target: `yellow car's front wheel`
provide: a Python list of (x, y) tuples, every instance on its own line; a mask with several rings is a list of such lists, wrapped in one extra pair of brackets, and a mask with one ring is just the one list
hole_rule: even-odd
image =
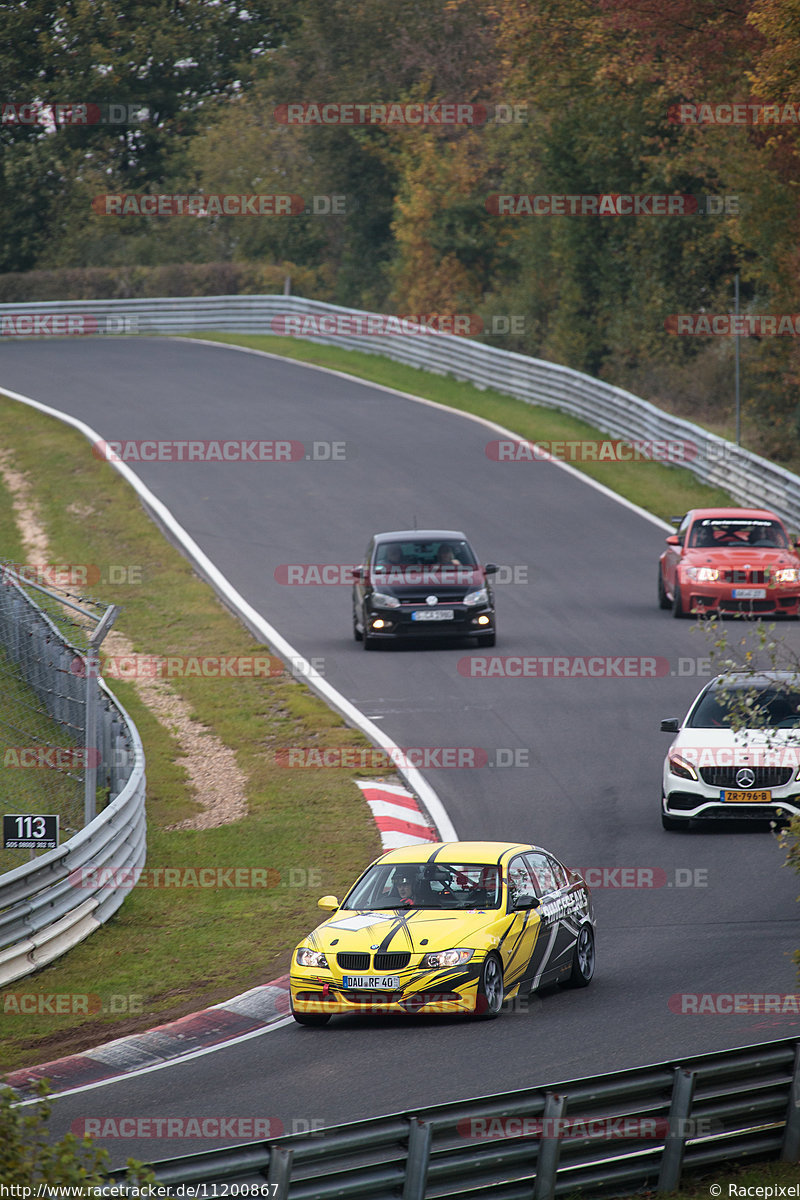
[(504, 986), (502, 962), (497, 954), (489, 953), (484, 961), (477, 989), (475, 1015), (481, 1019), (494, 1019), (500, 1014), (504, 999)]
[(316, 1027), (323, 1026), (328, 1023), (331, 1014), (323, 1013), (310, 1013), (298, 1012), (292, 1003), (291, 1007), (292, 1015), (296, 1023), (307, 1026)]

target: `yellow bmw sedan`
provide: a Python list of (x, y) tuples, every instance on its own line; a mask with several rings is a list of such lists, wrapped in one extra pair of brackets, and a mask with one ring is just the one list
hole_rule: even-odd
[(322, 897), (318, 906), (332, 914), (302, 941), (293, 954), (290, 976), (292, 1014), (300, 1025), (325, 1025), (332, 1015), (347, 1013), (450, 1013), (492, 1018), (500, 1014), (504, 1001), (554, 982), (582, 988), (591, 982), (595, 961), (595, 923), (590, 891), (582, 878), (540, 847), (520, 843), (466, 842), (422, 843), (391, 850), (370, 865), (340, 903), (334, 896)]

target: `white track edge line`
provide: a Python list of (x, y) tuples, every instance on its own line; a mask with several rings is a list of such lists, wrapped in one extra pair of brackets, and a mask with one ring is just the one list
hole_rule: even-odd
[[(305, 658), (297, 653), (292, 645), (244, 599), (166, 507), (125, 463), (108, 460), (157, 517), (186, 555), (236, 613), (286, 660), (300, 666), (301, 678), (349, 723), (359, 729), (378, 746), (401, 757), (401, 750), (385, 733), (334, 687), (324, 680)], [(417, 794), (430, 813), (443, 841), (458, 840), (455, 828), (442, 802), (433, 788), (415, 767), (397, 767), (398, 771)], [(3, 388), (0, 383), (0, 391), (11, 398), (72, 426), (94, 444), (103, 440), (97, 432), (81, 420), (25, 395)], [(177, 339), (184, 344), (191, 343), (191, 339)]]

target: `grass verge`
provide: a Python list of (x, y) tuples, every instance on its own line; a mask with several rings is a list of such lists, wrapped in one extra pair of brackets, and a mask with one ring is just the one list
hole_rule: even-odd
[[(179, 678), (172, 686), (191, 706), (192, 715), (230, 747), (247, 779), (248, 816), (235, 823), (208, 830), (169, 830), (171, 826), (199, 812), (175, 735), (143, 703), (133, 683), (113, 679), (110, 686), (137, 724), (145, 745), (148, 783), (148, 868), (190, 869), (266, 868), (268, 887), (137, 887), (114, 918), (65, 957), (0, 992), (3, 1029), (1, 1070), (37, 1063), (184, 1015), (287, 972), (287, 952), (317, 920), (316, 898), (324, 892), (342, 893), (357, 871), (381, 851), (377, 831), (352, 777), (365, 772), (285, 770), (275, 762), (281, 747), (369, 744), (291, 675), (271, 678)], [(30, 475), (54, 562), (99, 565), (102, 581), (91, 588), (95, 598), (122, 606), (117, 626), (143, 655), (252, 655), (263, 651), (149, 519), (129, 488), (110, 466), (93, 457), (88, 442), (68, 426), (0, 396), (0, 422), (15, 465)], [(71, 1013), (16, 1014), (18, 993), (72, 996)], [(138, 584), (106, 584), (109, 565), (136, 565)], [(21, 560), (21, 546), (6, 518), (0, 556)]]

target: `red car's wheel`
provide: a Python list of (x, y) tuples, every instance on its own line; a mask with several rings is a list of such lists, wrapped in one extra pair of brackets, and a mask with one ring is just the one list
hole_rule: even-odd
[(680, 619), (689, 615), (685, 612), (683, 608), (681, 595), (679, 586), (676, 579), (674, 590), (674, 596), (672, 606), (672, 614), (676, 619)]

